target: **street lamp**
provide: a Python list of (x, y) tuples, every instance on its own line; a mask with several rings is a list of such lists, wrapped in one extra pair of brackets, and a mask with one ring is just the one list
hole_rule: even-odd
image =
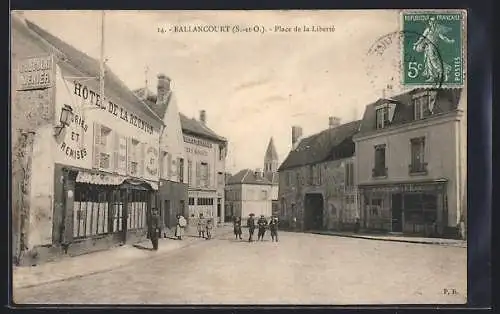
[(60, 120), (60, 125), (56, 126), (55, 129), (55, 134), (56, 136), (60, 135), (60, 134), (65, 127), (69, 126), (71, 119), (73, 115), (73, 111), (72, 107), (66, 104), (65, 103), (61, 111)]

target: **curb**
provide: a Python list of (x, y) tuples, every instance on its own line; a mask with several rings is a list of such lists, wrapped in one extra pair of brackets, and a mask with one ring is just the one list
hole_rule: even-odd
[(129, 261), (123, 264), (109, 268), (99, 270), (90, 272), (83, 274), (74, 275), (63, 278), (51, 280), (46, 281), (33, 284), (22, 285), (12, 288), (17, 289), (25, 289), (37, 287), (51, 284), (61, 282), (68, 281), (76, 279), (94, 275), (109, 272), (118, 269), (124, 268), (129, 266), (138, 261), (144, 260), (149, 257), (149, 260), (153, 260), (162, 257), (179, 249), (187, 248), (198, 244), (205, 243), (210, 243), (205, 241), (199, 241), (192, 239), (194, 240), (187, 242), (186, 240), (185, 244), (170, 250), (164, 252), (157, 255), (148, 256), (135, 259)]
[(380, 238), (358, 235), (339, 234), (333, 233), (311, 232), (312, 234), (332, 236), (351, 238), (356, 238), (360, 239), (380, 241), (393, 242), (407, 243), (422, 244), (431, 245), (450, 246), (454, 247), (467, 248), (467, 245), (459, 244), (448, 243), (436, 242), (431, 242), (415, 240), (398, 239), (390, 238), (392, 239), (386, 238)]

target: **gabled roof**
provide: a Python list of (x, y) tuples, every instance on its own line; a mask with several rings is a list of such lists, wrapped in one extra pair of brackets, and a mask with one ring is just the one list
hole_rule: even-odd
[[(191, 119), (179, 112), (180, 117), (181, 127), (184, 133), (188, 133), (206, 138), (212, 140), (221, 142), (225, 142), (228, 140), (218, 135), (212, 130), (202, 123), (193, 118)], [(156, 103), (157, 99), (157, 95), (156, 95), (148, 89), (147, 94), (147, 98), (145, 102), (157, 115), (163, 118), (165, 114), (172, 95), (171, 91), (168, 92), (166, 103), (157, 105)], [(146, 88), (142, 88), (134, 90), (135, 95), (143, 100)]]
[(277, 172), (268, 172), (264, 174), (264, 175), (268, 181), (269, 181), (274, 185), (278, 185), (279, 183), (279, 173)]
[(414, 108), (412, 102), (412, 97), (414, 93), (425, 91), (432, 91), (437, 92), (432, 115), (450, 112), (457, 109), (461, 94), (461, 89), (413, 89), (413, 90), (394, 96), (388, 99), (379, 99), (373, 103), (366, 106), (360, 129), (359, 135), (376, 131), (376, 107), (385, 103), (389, 103), (396, 104), (393, 120), (388, 127), (384, 128), (384, 130), (393, 126), (405, 124), (414, 121)]
[(227, 139), (218, 135), (212, 130), (202, 123), (193, 118), (189, 118), (180, 112), (180, 119), (183, 132), (184, 132), (199, 136), (209, 139), (221, 142), (227, 142)]
[(279, 158), (274, 144), (273, 137), (271, 137), (265, 154), (265, 160), (278, 160)]
[(228, 185), (241, 184), (264, 185), (272, 185), (272, 183), (266, 178), (258, 174), (253, 170), (249, 169), (245, 169), (240, 171), (234, 175), (230, 177), (226, 184)]
[(279, 171), (302, 166), (315, 164), (336, 159), (352, 157), (354, 154), (354, 143), (352, 140), (353, 135), (357, 133), (360, 124), (359, 120), (344, 124), (334, 128), (327, 129), (321, 132), (308, 137), (301, 140), (296, 149), (291, 151), (285, 160), (281, 165), (278, 170)]
[[(33, 32), (61, 53), (64, 57), (63, 61), (72, 64), (70, 65), (80, 72), (91, 77), (98, 77), (100, 73), (100, 62), (77, 49), (48, 32), (32, 22), (26, 20), (26, 26)], [(162, 123), (162, 119), (159, 117), (130, 90), (106, 65), (105, 67), (106, 74), (105, 79), (105, 87), (108, 93), (123, 101), (128, 103), (129, 107), (133, 107), (137, 108), (139, 106), (138, 110), (150, 117)]]

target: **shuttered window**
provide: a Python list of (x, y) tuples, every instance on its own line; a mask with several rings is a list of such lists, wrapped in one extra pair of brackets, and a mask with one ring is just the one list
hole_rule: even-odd
[(98, 123), (94, 123), (94, 128), (93, 132), (94, 136), (93, 149), (93, 158), (92, 167), (95, 169), (99, 169), (100, 165), (100, 161), (101, 143), (101, 125)]
[[(140, 165), (141, 156), (144, 152), (141, 152), (141, 143), (133, 138), (129, 138), (127, 142), (127, 147), (128, 153), (127, 151), (128, 167), (128, 174), (132, 176), (140, 176), (141, 170), (142, 172)], [(142, 156), (143, 161), (144, 157)]]
[(110, 128), (98, 123), (94, 123), (94, 145), (93, 168), (101, 170), (109, 171), (113, 171), (115, 168), (114, 162), (115, 152), (115, 136)]
[(196, 187), (200, 187), (201, 185), (201, 162), (197, 162), (196, 165)]

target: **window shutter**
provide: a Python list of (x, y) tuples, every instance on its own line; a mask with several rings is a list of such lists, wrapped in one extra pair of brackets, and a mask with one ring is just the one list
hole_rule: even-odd
[(167, 179), (171, 179), (172, 171), (172, 157), (171, 153), (167, 153)]
[(206, 168), (206, 176), (207, 174), (206, 182), (206, 186), (208, 187), (212, 187), (212, 181), (210, 165), (211, 164), (207, 163)]
[(139, 167), (139, 175), (140, 177), (144, 177), (145, 173), (145, 148), (146, 144), (144, 143), (139, 143), (137, 148), (139, 149), (139, 153), (138, 151), (139, 157), (139, 163), (138, 161)]
[(95, 122), (94, 123), (93, 129), (94, 133), (93, 154), (93, 160), (92, 167), (95, 169), (99, 169), (100, 165), (101, 142), (101, 125)]
[(115, 173), (118, 173), (120, 165), (119, 166), (120, 160), (119, 152), (120, 140), (120, 136), (117, 132), (113, 132), (113, 144), (112, 159), (113, 163), (111, 164), (113, 165), (112, 167)]
[(127, 147), (126, 166), (126, 172), (128, 175), (132, 175), (131, 162), (134, 161), (133, 158), (133, 149), (134, 147), (132, 143), (132, 138), (127, 138)]
[(201, 164), (202, 163), (198, 162), (196, 164), (196, 185), (194, 186), (199, 187), (200, 185), (200, 176)]

